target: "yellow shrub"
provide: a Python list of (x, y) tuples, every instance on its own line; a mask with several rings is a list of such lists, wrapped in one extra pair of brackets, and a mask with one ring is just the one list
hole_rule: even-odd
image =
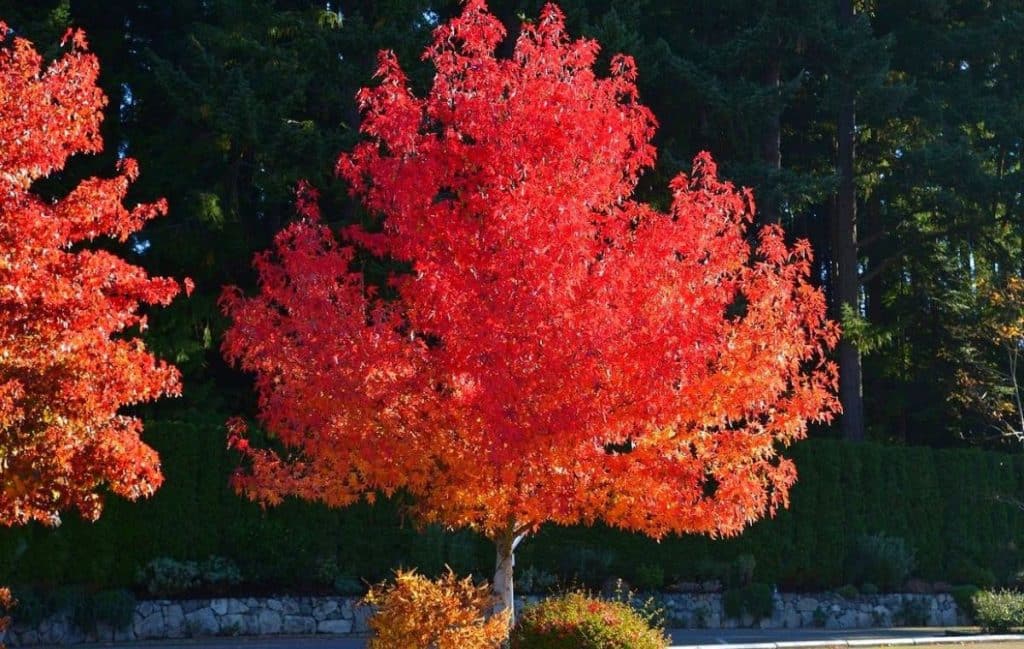
[(495, 602), (488, 586), (476, 586), (469, 577), (461, 580), (450, 571), (436, 580), (431, 580), (413, 571), (396, 571), (394, 582), (372, 588), (364, 601), (378, 608), (368, 622), (375, 635), (370, 641), (368, 649), (498, 649), (508, 637), (508, 614), (488, 616)]

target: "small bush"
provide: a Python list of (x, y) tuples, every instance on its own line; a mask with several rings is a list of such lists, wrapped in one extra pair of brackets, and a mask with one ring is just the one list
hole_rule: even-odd
[(750, 554), (741, 554), (732, 562), (729, 576), (730, 580), (729, 585), (734, 587), (739, 586), (748, 586), (753, 582), (756, 560), (754, 556)]
[(892, 591), (899, 589), (913, 570), (915, 566), (914, 552), (903, 539), (880, 533), (859, 537), (853, 545), (847, 559), (849, 576), (852, 583), (861, 584), (868, 582), (875, 584), (883, 590)]
[(856, 586), (850, 585), (849, 584), (839, 588), (834, 592), (844, 599), (849, 600), (855, 599), (860, 596), (860, 592)]
[(470, 577), (461, 580), (450, 570), (435, 581), (411, 571), (396, 571), (393, 583), (371, 588), (364, 601), (378, 608), (368, 622), (374, 634), (368, 645), (369, 649), (408, 649), (412, 647), (429, 647), (433, 649), (498, 649), (508, 636), (508, 615), (488, 616), (494, 602), (489, 586), (476, 586)]
[(345, 575), (339, 575), (334, 580), (332, 585), (334, 590), (338, 595), (347, 596), (361, 596), (365, 594), (367, 590), (362, 581), (356, 577)]
[(225, 593), (232, 587), (242, 582), (242, 575), (236, 563), (232, 560), (224, 557), (211, 556), (200, 564), (194, 561), (181, 561), (165, 557), (154, 559), (136, 572), (136, 582), (151, 595), (159, 597), (172, 597), (192, 592), (204, 587), (215, 593)]
[(862, 584), (859, 590), (862, 595), (867, 596), (873, 596), (879, 594), (879, 588), (875, 584), (868, 582)]
[(132, 623), (136, 602), (134, 595), (129, 590), (120, 589), (97, 592), (92, 599), (93, 612), (95, 621), (118, 630), (126, 628)]
[(649, 610), (637, 610), (625, 602), (601, 600), (577, 591), (543, 601), (525, 609), (512, 632), (511, 649), (665, 649), (670, 643), (658, 625), (659, 613)]
[(904, 625), (909, 626), (926, 626), (928, 623), (928, 612), (929, 608), (926, 600), (916, 598), (904, 599), (897, 615)]
[(546, 593), (556, 586), (557, 582), (557, 577), (552, 573), (530, 566), (525, 569), (517, 576), (516, 583), (517, 588), (523, 593), (528, 594), (541, 594)]
[(1006, 590), (994, 591), (983, 590), (976, 592), (973, 598), (974, 615), (976, 623), (988, 630), (997, 631), (1003, 631), (1024, 626), (1024, 595), (1018, 592)]
[(199, 578), (202, 584), (210, 587), (214, 590), (223, 592), (242, 582), (242, 575), (236, 563), (227, 557), (211, 556), (199, 566)]
[(137, 583), (144, 588), (151, 595), (159, 597), (168, 597), (178, 595), (196, 589), (200, 584), (200, 568), (194, 561), (180, 561), (169, 558), (163, 557), (152, 560), (136, 572)]
[(43, 621), (53, 613), (50, 599), (38, 590), (33, 588), (15, 588), (13, 594), (17, 602), (17, 608), (12, 614), (12, 620), (20, 626), (31, 628), (37, 627)]
[(663, 569), (659, 564), (645, 563), (641, 563), (635, 568), (634, 584), (639, 590), (646, 591), (652, 591), (659, 590), (664, 586), (665, 578)]
[(772, 615), (774, 608), (773, 592), (769, 585), (761, 583), (754, 583), (744, 587), (727, 590), (723, 595), (723, 609), (728, 618), (740, 619), (745, 614), (750, 615), (756, 619), (763, 619)]
[(975, 595), (979, 592), (979, 587), (972, 585), (964, 585), (952, 587), (951, 594), (959, 609), (973, 618), (975, 614), (973, 599)]
[(81, 593), (70, 606), (71, 618), (73, 624), (80, 630), (87, 633), (95, 630), (100, 623), (116, 629), (124, 629), (131, 624), (136, 602), (133, 594), (126, 590), (100, 591), (94, 594)]
[(988, 568), (983, 568), (973, 561), (962, 557), (961, 559), (955, 562), (948, 576), (951, 581), (956, 584), (970, 584), (982, 589), (991, 588), (996, 585), (997, 579), (994, 571)]

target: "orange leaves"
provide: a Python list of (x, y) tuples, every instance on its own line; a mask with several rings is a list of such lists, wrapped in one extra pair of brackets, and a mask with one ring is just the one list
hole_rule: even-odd
[(129, 499), (151, 494), (162, 482), (157, 454), (140, 441), (141, 421), (118, 414), (121, 407), (180, 392), (178, 372), (146, 351), (140, 340), (124, 334), (129, 327), (146, 325), (138, 309), (145, 304), (167, 304), (180, 290), (172, 279), (148, 277), (144, 271), (108, 252), (76, 249), (72, 245), (106, 235), (122, 240), (167, 209), (163, 200), (126, 210), (122, 202), (139, 169), (133, 160), (122, 160), (117, 177), (87, 179), (55, 203), (42, 200), (30, 191), (31, 182), (61, 169), (70, 155), (100, 151), (99, 130), (105, 98), (96, 83), (99, 67), (81, 31), (68, 32), (71, 50), (46, 67), (29, 42), (19, 38), (0, 52), (0, 303), (0, 485), (0, 524), (12, 525), (34, 520), (56, 524), (60, 510), (73, 506), (90, 519), (99, 515), (102, 503), (97, 491), (104, 487)]
[(494, 601), (488, 586), (476, 586), (469, 577), (460, 580), (450, 570), (435, 581), (413, 572), (397, 571), (393, 583), (374, 587), (366, 597), (366, 603), (377, 606), (377, 611), (370, 617), (369, 625), (374, 634), (369, 643), (370, 649), (405, 649), (413, 647), (428, 647), (434, 649), (498, 649), (507, 638), (509, 625), (508, 614), (490, 616)]
[[(778, 458), (778, 448), (803, 437), (808, 421), (829, 419), (837, 409), (835, 368), (824, 359), (838, 336), (820, 291), (811, 285), (808, 244), (787, 245), (780, 229), (768, 228), (750, 237), (755, 205), (750, 193), (720, 179), (710, 154), (698, 154), (691, 173), (671, 181), (672, 203), (667, 213), (630, 200), (641, 173), (653, 164), (654, 117), (638, 100), (633, 60), (615, 56), (609, 79), (593, 72), (597, 43), (568, 37), (562, 14), (552, 6), (522, 31), (509, 60), (494, 56), (501, 24), (478, 1), (467, 4), (462, 16), (439, 28), (425, 56), (438, 70), (427, 96), (413, 97), (393, 56), (382, 57), (381, 85), (361, 92), (364, 141), (340, 158), (337, 171), (367, 208), (383, 217), (383, 232), (331, 232), (322, 222), (304, 218), (279, 234), (273, 251), (256, 259), (262, 290), (252, 298), (228, 290), (222, 304), (234, 322), (223, 343), (228, 358), (256, 374), (261, 422), (284, 445), (286, 455), (247, 448), (250, 469), (237, 485), (265, 503), (292, 494), (340, 506), (373, 491), (404, 489), (414, 496), (422, 519), (478, 529), (495, 538), (549, 521), (565, 524), (599, 521), (659, 536), (673, 532), (736, 533), (747, 523), (785, 503), (794, 468)], [(356, 271), (354, 245), (405, 263), (414, 271), (390, 277), (394, 299), (377, 296)], [(301, 214), (314, 208), (302, 199)]]

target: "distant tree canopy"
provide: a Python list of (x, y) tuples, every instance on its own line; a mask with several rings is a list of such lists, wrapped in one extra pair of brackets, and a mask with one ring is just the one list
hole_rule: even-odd
[[(564, 0), (569, 30), (596, 38), (604, 45), (600, 62), (620, 50), (637, 58), (640, 97), (663, 120), (654, 139), (660, 153), (654, 171), (640, 179), (639, 197), (659, 207), (668, 206), (667, 182), (701, 150), (713, 151), (724, 177), (755, 190), (764, 221), (779, 221), (791, 235), (810, 239), (816, 254), (813, 276), (826, 289), (834, 317), (845, 319), (851, 362), (863, 362), (864, 425), (871, 439), (947, 446), (971, 439), (996, 443), (977, 400), (966, 398), (958, 355), (991, 309), (974, 308), (978, 285), (1001, 290), (1024, 272), (1024, 179), (1021, 166), (1024, 126), (1023, 8), (1018, 1), (876, 2), (843, 2), (755, 0)], [(363, 0), (338, 3), (308, 0), (166, 0), (161, 2), (69, 0), (0, 0), (0, 13), (15, 30), (41, 43), (55, 43), (69, 24), (84, 27), (105, 66), (100, 80), (111, 99), (104, 128), (109, 144), (105, 158), (72, 162), (65, 173), (39, 189), (56, 192), (127, 152), (146, 170), (128, 198), (168, 198), (170, 214), (130, 239), (121, 251), (153, 273), (195, 276), (196, 296), (153, 317), (149, 344), (181, 367), (188, 390), (180, 407), (206, 416), (249, 392), (248, 380), (225, 367), (215, 348), (225, 325), (214, 303), (222, 284), (252, 285), (249, 261), (292, 217), (294, 182), (305, 177), (323, 190), (325, 213), (348, 222), (368, 222), (368, 215), (345, 195), (331, 171), (335, 154), (359, 141), (355, 91), (370, 82), (376, 50), (397, 45), (414, 90), (426, 88), (431, 71), (417, 60), (435, 25), (458, 11), (456, 0)], [(493, 0), (491, 7), (514, 37), (521, 17), (538, 16), (541, 0)], [(841, 166), (843, 133), (852, 133), (852, 168)], [(367, 260), (363, 270), (372, 276), (385, 270)], [(851, 196), (856, 220), (847, 223)]]

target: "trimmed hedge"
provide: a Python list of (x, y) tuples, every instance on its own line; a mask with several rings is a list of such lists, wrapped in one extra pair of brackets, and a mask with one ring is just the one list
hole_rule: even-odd
[[(598, 587), (610, 574), (630, 579), (661, 570), (667, 584), (706, 573), (707, 566), (726, 566), (743, 554), (756, 559), (755, 581), (806, 591), (851, 584), (847, 559), (858, 536), (879, 533), (902, 538), (915, 553), (918, 577), (984, 586), (1009, 582), (1024, 562), (1016, 543), (1024, 536), (1024, 513), (993, 498), (996, 494), (1024, 496), (1024, 456), (972, 450), (942, 450), (869, 444), (849, 445), (837, 441), (816, 439), (798, 443), (787, 453), (796, 463), (800, 477), (792, 492), (792, 506), (774, 519), (757, 523), (738, 538), (715, 541), (693, 535), (659, 542), (599, 526), (573, 528), (545, 527), (521, 546), (516, 564), (559, 575), (563, 581)], [(340, 577), (378, 581), (399, 567), (415, 567), (426, 575), (439, 575), (447, 564), (460, 573), (488, 574), (493, 568), (493, 548), (468, 532), (450, 534), (433, 527), (420, 531), (402, 515), (402, 503), (395, 499), (337, 511), (294, 501), (268, 512), (234, 495), (226, 485), (238, 459), (225, 449), (223, 419), (197, 422), (164, 420), (146, 425), (146, 439), (160, 451), (167, 482), (151, 500), (133, 504), (111, 498), (101, 521), (91, 525), (68, 513), (64, 525), (54, 530), (36, 526), (0, 530), (0, 583), (52, 585), (79, 584), (105, 589), (135, 586), (136, 571), (155, 558), (202, 561), (214, 555), (235, 561), (249, 585), (286, 590), (328, 589)]]

